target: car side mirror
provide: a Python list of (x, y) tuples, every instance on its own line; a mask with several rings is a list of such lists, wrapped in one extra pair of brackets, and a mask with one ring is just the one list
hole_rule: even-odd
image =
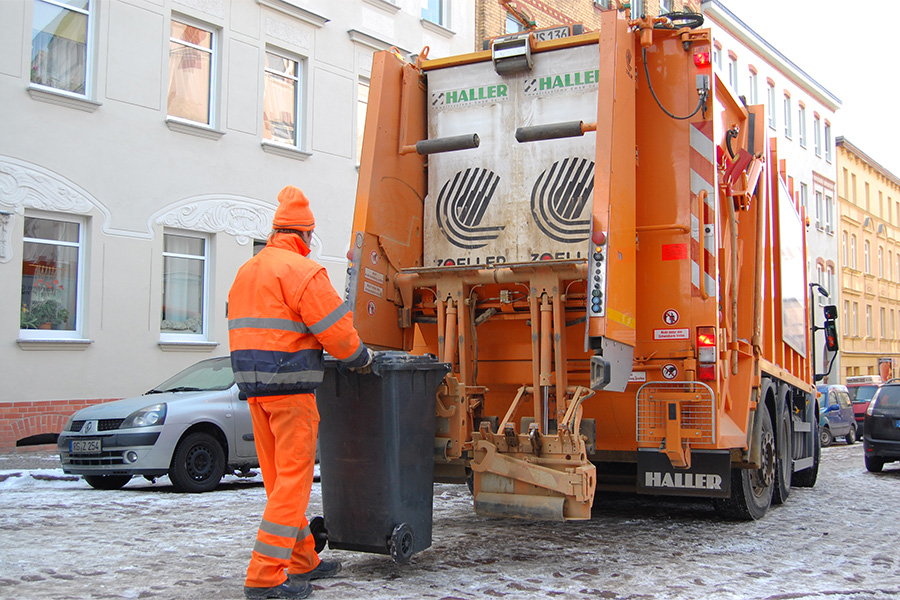
[(832, 412), (836, 411), (840, 408), (838, 404), (833, 404), (828, 406), (825, 410), (825, 412)]

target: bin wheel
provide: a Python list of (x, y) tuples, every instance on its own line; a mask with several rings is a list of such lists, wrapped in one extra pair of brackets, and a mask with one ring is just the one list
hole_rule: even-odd
[(309, 523), (310, 532), (315, 542), (315, 550), (317, 554), (323, 550), (328, 540), (328, 534), (323, 517), (317, 516), (312, 519)]
[(390, 554), (393, 560), (399, 564), (407, 564), (413, 554), (414, 536), (412, 529), (408, 524), (403, 523), (394, 527), (389, 543)]

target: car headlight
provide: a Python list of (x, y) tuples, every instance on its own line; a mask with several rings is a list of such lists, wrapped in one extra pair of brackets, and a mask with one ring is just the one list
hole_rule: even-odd
[(142, 408), (129, 415), (120, 425), (120, 429), (161, 425), (165, 422), (167, 408), (165, 403), (159, 403)]

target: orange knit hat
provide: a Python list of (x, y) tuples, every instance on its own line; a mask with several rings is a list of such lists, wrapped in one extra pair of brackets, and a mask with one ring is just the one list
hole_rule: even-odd
[(315, 221), (306, 196), (299, 188), (290, 185), (283, 188), (278, 195), (279, 205), (275, 212), (273, 223), (273, 229), (291, 229), (301, 231), (312, 231), (315, 226)]

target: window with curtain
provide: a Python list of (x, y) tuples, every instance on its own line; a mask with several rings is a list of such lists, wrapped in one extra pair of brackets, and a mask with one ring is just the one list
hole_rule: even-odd
[(818, 116), (814, 116), (814, 147), (816, 156), (821, 156), (822, 154), (821, 125), (821, 121)]
[(171, 23), (170, 51), (169, 60), (168, 115), (207, 125), (213, 125), (212, 97), (214, 70), (214, 32), (210, 30), (173, 19)]
[(768, 122), (769, 128), (775, 129), (777, 125), (776, 120), (776, 108), (775, 106), (776, 98), (774, 85), (770, 84), (767, 87), (767, 102)]
[(33, 13), (30, 82), (80, 95), (87, 95), (87, 76), (89, 55), (90, 8), (90, 0), (34, 0)]
[(80, 269), (82, 251), (81, 226), (80, 222), (26, 216), (24, 220), (20, 325), (23, 337), (39, 337), (45, 335), (40, 331), (75, 332), (80, 322), (78, 297), (81, 275)]
[(301, 143), (300, 132), (302, 63), (268, 50), (265, 56), (263, 134), (264, 139), (299, 147)]
[(790, 96), (786, 95), (784, 97), (784, 119), (785, 123), (784, 128), (784, 135), (788, 138), (792, 138), (791, 101)]
[(161, 334), (204, 334), (206, 298), (207, 266), (207, 241), (204, 237), (191, 235), (186, 233), (164, 233)]
[(807, 143), (806, 132), (806, 111), (805, 107), (801, 104), (798, 108), (798, 120), (797, 124), (799, 141), (802, 147), (806, 147)]

